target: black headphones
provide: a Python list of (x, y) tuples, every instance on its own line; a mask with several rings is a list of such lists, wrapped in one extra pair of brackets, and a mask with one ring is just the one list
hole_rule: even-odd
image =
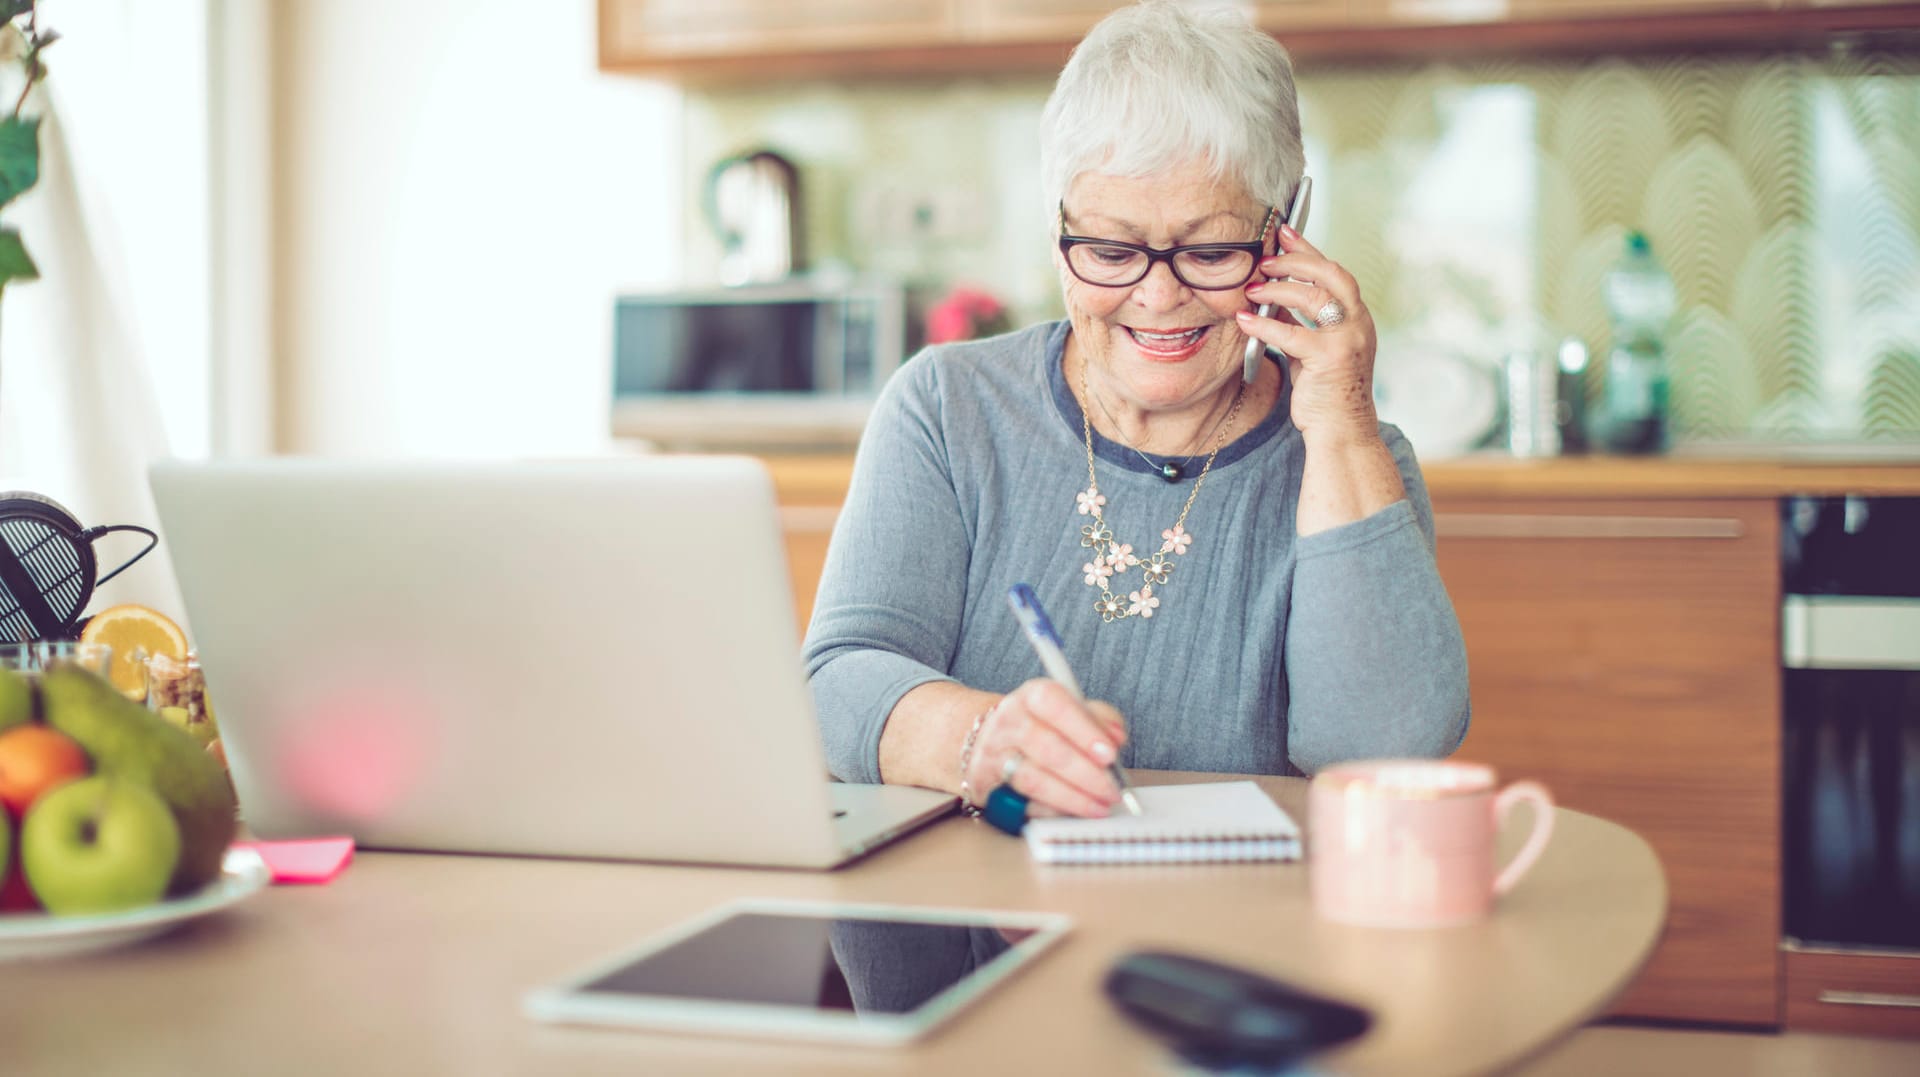
[[(0, 642), (72, 639), (76, 633), (76, 626), (95, 588), (123, 572), (158, 545), (155, 532), (133, 524), (83, 528), (73, 515), (49, 498), (25, 491), (0, 492)], [(104, 535), (122, 530), (147, 535), (148, 545), (111, 571), (94, 578), (98, 566), (91, 544)]]

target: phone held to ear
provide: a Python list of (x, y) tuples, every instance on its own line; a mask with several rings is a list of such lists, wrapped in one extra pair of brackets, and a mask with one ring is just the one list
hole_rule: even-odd
[[(1286, 216), (1286, 223), (1297, 233), (1303, 232), (1306, 225), (1311, 204), (1312, 180), (1310, 176), (1303, 175), (1293, 197)], [(1254, 383), (1265, 348), (1263, 341), (1249, 337), (1243, 361), (1243, 381), (1250, 385)], [(1316, 323), (1302, 313), (1289, 308), (1288, 313), (1300, 324), (1309, 328), (1316, 327)], [(1259, 305), (1256, 312), (1259, 317), (1266, 318), (1272, 316), (1274, 304), (1264, 303)]]

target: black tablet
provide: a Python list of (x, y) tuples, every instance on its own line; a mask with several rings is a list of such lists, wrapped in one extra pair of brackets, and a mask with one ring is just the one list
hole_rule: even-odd
[(923, 1035), (1035, 958), (1070, 928), (1069, 919), (1055, 914), (983, 910), (751, 900), (728, 904), (577, 974), (528, 993), (523, 1006), (528, 1016), (543, 1021), (869, 1044), (902, 1044)]

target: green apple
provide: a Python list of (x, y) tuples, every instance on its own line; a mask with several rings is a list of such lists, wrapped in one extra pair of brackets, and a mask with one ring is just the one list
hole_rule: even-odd
[(181, 855), (181, 836), (171, 808), (155, 792), (140, 783), (110, 775), (98, 775), (62, 785), (42, 796), (29, 811), (20, 832), (21, 862), (29, 885), (47, 910), (58, 915), (104, 914), (140, 907), (158, 900), (166, 891)]

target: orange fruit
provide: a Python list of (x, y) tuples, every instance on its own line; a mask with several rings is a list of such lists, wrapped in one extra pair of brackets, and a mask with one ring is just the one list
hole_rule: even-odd
[(90, 761), (78, 743), (64, 733), (45, 725), (31, 724), (13, 728), (0, 735), (0, 802), (14, 818), (24, 819), (28, 810), (40, 795), (61, 784), (88, 775), (91, 769)]
[(146, 660), (155, 654), (185, 660), (189, 649), (185, 633), (178, 624), (157, 610), (137, 604), (111, 606), (90, 618), (80, 636), (81, 642), (105, 643), (113, 649), (108, 677), (129, 699), (144, 700), (147, 691)]

